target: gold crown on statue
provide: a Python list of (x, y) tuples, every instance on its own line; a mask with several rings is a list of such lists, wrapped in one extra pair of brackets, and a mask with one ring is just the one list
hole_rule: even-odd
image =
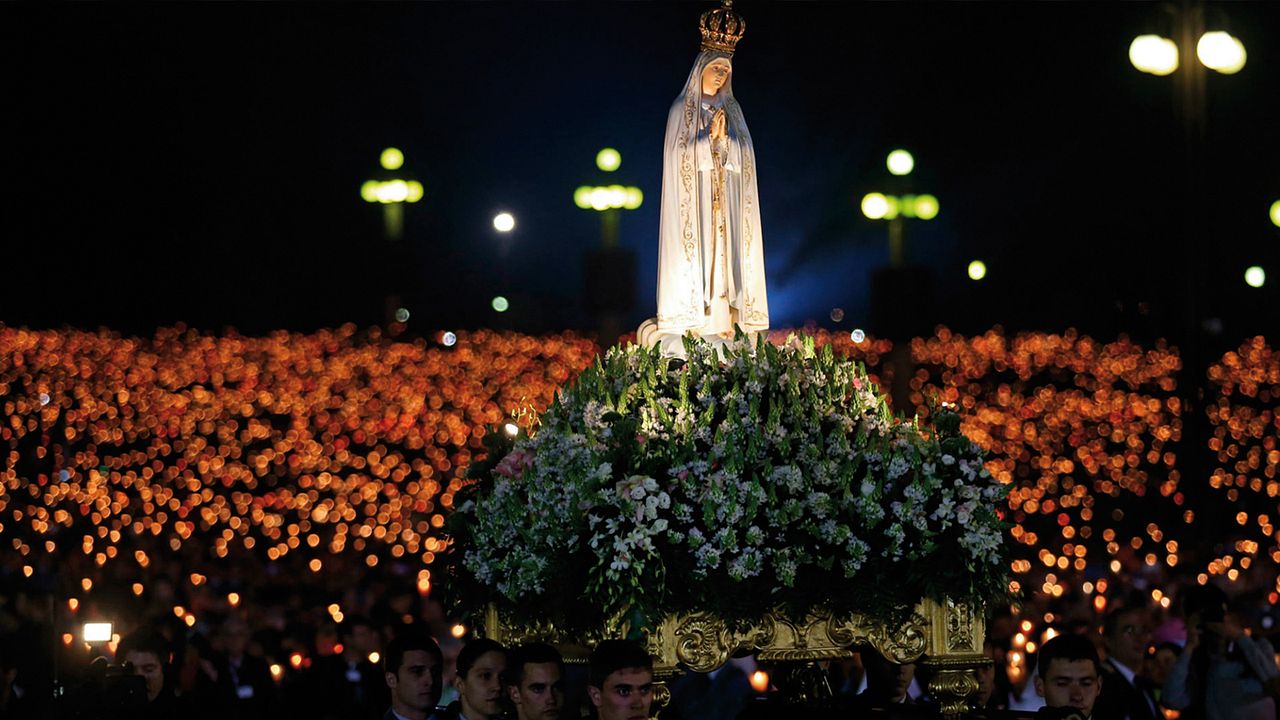
[(702, 50), (719, 50), (732, 54), (737, 44), (745, 32), (745, 20), (731, 9), (733, 0), (722, 0), (722, 7), (704, 12), (700, 19), (700, 30), (702, 37)]

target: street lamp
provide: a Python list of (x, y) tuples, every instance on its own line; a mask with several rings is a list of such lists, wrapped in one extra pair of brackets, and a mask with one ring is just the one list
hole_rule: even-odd
[(391, 176), (392, 171), (400, 170), (404, 163), (403, 152), (396, 148), (385, 148), (380, 155), (380, 165), (386, 178), (366, 180), (361, 187), (361, 197), (367, 202), (383, 205), (386, 236), (389, 241), (398, 241), (403, 237), (404, 216), (403, 203), (418, 203), (424, 195), (423, 187), (419, 181)]
[[(608, 249), (617, 248), (618, 241), (619, 210), (632, 210), (640, 208), (643, 201), (643, 192), (637, 187), (612, 184), (611, 185), (581, 186), (574, 191), (574, 203), (578, 208), (594, 210), (601, 213), (601, 223), (602, 247)], [(620, 152), (612, 148), (604, 148), (597, 154), (596, 161), (597, 169), (611, 174), (621, 166)]]
[(381, 151), (379, 158), (380, 170), (377, 177), (365, 181), (361, 186), (360, 195), (368, 203), (381, 205), (383, 209), (384, 228), (387, 245), (383, 250), (388, 256), (386, 262), (390, 270), (386, 281), (387, 287), (383, 299), (383, 319), (388, 323), (405, 323), (409, 313), (401, 304), (400, 288), (407, 282), (405, 268), (409, 267), (401, 241), (404, 231), (404, 205), (416, 203), (423, 199), (424, 191), (422, 184), (402, 171), (406, 159), (400, 148), (388, 147)]
[[(586, 251), (584, 259), (584, 292), (588, 311), (593, 317), (600, 337), (610, 343), (621, 334), (622, 328), (632, 310), (634, 300), (635, 252), (619, 246), (619, 224), (622, 211), (639, 209), (644, 199), (643, 192), (637, 187), (611, 183), (607, 184), (579, 186), (574, 192), (573, 197), (576, 207), (597, 212), (601, 219), (601, 247)], [(602, 173), (611, 174), (619, 170), (622, 160), (621, 155), (615, 148), (604, 148), (597, 153), (595, 160), (597, 169)]]
[[(936, 217), (940, 209), (938, 199), (930, 194), (911, 194), (895, 195), (878, 192), (864, 194), (859, 207), (866, 218), (873, 220), (885, 220), (889, 221), (890, 265), (894, 268), (902, 268), (906, 265), (904, 231), (904, 222), (908, 219), (929, 221)], [(914, 157), (907, 150), (896, 149), (889, 153), (886, 159), (886, 166), (891, 174), (897, 177), (906, 177), (914, 170)]]

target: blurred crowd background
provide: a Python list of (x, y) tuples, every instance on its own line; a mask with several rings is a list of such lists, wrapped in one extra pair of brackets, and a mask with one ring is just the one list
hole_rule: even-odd
[[(97, 331), (0, 329), (0, 668), (5, 685), (0, 707), (37, 716), (49, 709), (55, 682), (71, 689), (91, 678), (90, 659), (116, 651), (120, 639), (141, 628), (160, 633), (175, 652), (171, 684), (207, 712), (278, 713), (279, 702), (312, 717), (375, 717), (386, 710), (386, 688), (376, 662), (387, 641), (422, 629), (441, 641), (448, 662), (473, 632), (441, 604), (432, 565), (446, 544), (442, 529), (466, 469), (489, 427), (509, 421), (527, 425), (601, 350), (594, 342), (571, 334), (536, 336), (481, 331), (410, 338), (397, 328), (361, 330), (349, 325), (332, 330), (248, 337), (168, 327), (147, 339)], [(966, 433), (990, 452), (989, 469), (1011, 487), (1007, 509), (1019, 606), (990, 608), (994, 697), (1023, 701), (1036, 647), (1057, 633), (1099, 630), (1106, 613), (1122, 606), (1150, 612), (1151, 648), (1183, 639), (1177, 600), (1190, 585), (1224, 586), (1241, 621), (1262, 637), (1274, 630), (1277, 600), (1277, 422), (1272, 409), (1280, 384), (1280, 356), (1259, 337), (1211, 361), (1204, 378), (1187, 378), (1178, 348), (1060, 333), (956, 335), (942, 327), (905, 345), (811, 328), (795, 330), (866, 366), (898, 399), (898, 410), (925, 418), (942, 402), (959, 406)], [(226, 681), (236, 658), (253, 658), (254, 697), (237, 697)], [(112, 638), (90, 646), (80, 636), (83, 622), (112, 621)], [(860, 663), (828, 667), (834, 687), (859, 684)]]

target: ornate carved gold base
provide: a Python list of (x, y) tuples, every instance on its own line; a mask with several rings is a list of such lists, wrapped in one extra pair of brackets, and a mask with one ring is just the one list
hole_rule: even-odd
[[(891, 626), (882, 619), (858, 614), (839, 617), (818, 610), (798, 619), (775, 611), (754, 623), (733, 629), (722, 619), (704, 612), (667, 617), (654, 632), (646, 635), (646, 645), (654, 660), (655, 677), (660, 681), (676, 677), (684, 670), (709, 673), (736, 655), (753, 654), (762, 662), (811, 661), (851, 657), (851, 645), (867, 644), (895, 663), (919, 662), (934, 673), (928, 690), (941, 703), (944, 716), (957, 717), (967, 709), (966, 699), (979, 687), (973, 670), (991, 662), (980, 653), (985, 630), (985, 607), (948, 598), (942, 601), (927, 599), (917, 604), (902, 623)], [(484, 634), (508, 645), (535, 640), (557, 644), (568, 660), (584, 660), (592, 646), (605, 637), (627, 637), (629, 628), (619, 621), (588, 637), (567, 637), (552, 626), (523, 623), (519, 618), (507, 616), (491, 606), (486, 614)], [(663, 683), (655, 691), (655, 710), (669, 700), (671, 690)]]

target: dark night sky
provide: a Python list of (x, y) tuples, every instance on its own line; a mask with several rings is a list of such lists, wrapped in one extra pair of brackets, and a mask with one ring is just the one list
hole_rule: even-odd
[[(699, 3), (438, 3), (406, 4), (217, 3), (9, 5), (0, 6), (0, 166), (5, 189), (0, 215), (0, 321), (10, 325), (111, 327), (134, 333), (179, 320), (215, 331), (230, 324), (245, 332), (379, 322), (386, 288), (401, 283), (415, 330), (493, 326), (535, 331), (583, 326), (581, 257), (599, 242), (598, 217), (572, 205), (572, 188), (604, 179), (592, 164), (596, 150), (610, 144), (624, 156), (615, 181), (642, 187), (647, 202), (622, 220), (622, 243), (638, 255), (636, 322), (652, 313), (664, 117), (697, 52)], [(1139, 74), (1127, 63), (1128, 42), (1160, 21), (1160, 6), (1143, 3), (741, 3), (749, 28), (735, 59), (734, 86), (757, 148), (771, 309), (775, 327), (815, 320), (836, 328), (868, 327), (870, 272), (887, 263), (886, 229), (859, 216), (857, 198), (885, 185), (884, 154), (896, 145), (915, 152), (917, 187), (940, 197), (942, 215), (908, 230), (910, 252), (935, 278), (936, 319), (963, 330), (1079, 327), (1099, 335), (1177, 335), (1186, 274), (1183, 140), (1174, 105), (1174, 79)], [(1238, 76), (1209, 75), (1203, 194), (1207, 218), (1190, 263), (1203, 280), (1205, 313), (1223, 319), (1223, 342), (1280, 329), (1280, 232), (1266, 212), (1280, 191), (1280, 6), (1262, 2), (1210, 4), (1210, 21), (1224, 20), (1249, 50), (1249, 64)], [(411, 209), (405, 242), (393, 254), (381, 238), (381, 212), (357, 196), (387, 144), (402, 148), (427, 197)], [(1263, 264), (1273, 277), (1262, 291), (1245, 287), (1241, 273), (1249, 264)], [(489, 223), (499, 209), (516, 214), (517, 232), (500, 239)], [(980, 256), (991, 272), (980, 286), (965, 279), (964, 266)], [(498, 317), (487, 305), (496, 293), (511, 298), (513, 311)], [(834, 305), (848, 311), (842, 324), (826, 318)]]

